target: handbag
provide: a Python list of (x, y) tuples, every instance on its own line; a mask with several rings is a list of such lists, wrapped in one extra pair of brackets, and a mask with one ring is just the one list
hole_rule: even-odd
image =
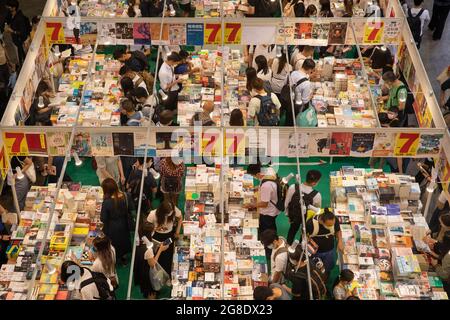
[(168, 274), (161, 266), (161, 265), (157, 262), (154, 267), (149, 270), (150, 279), (152, 286), (155, 291), (160, 291), (162, 287), (166, 285), (170, 285), (170, 278)]

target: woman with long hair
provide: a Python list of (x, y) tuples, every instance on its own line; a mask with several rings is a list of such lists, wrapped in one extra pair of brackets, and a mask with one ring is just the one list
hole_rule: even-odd
[[(158, 250), (154, 248), (152, 236), (154, 232), (154, 225), (148, 221), (144, 221), (139, 224), (139, 244), (136, 248), (136, 257), (134, 265), (134, 279), (135, 285), (139, 285), (141, 292), (146, 299), (155, 299), (157, 292), (152, 285), (150, 277), (150, 269), (155, 267), (162, 253), (167, 250), (168, 246), (159, 245)], [(144, 241), (145, 237), (148, 241)]]
[(124, 10), (123, 16), (133, 18), (141, 17), (142, 16), (140, 8), (140, 0), (128, 0), (128, 8), (125, 12)]
[(255, 58), (255, 62), (257, 67), (257, 77), (263, 80), (264, 81), (270, 81), (272, 77), (272, 70), (269, 68), (267, 59), (264, 55), (260, 55)]
[(257, 77), (257, 73), (256, 69), (252, 67), (248, 67), (245, 72), (246, 74), (246, 78), (247, 82), (246, 87), (248, 92), (251, 94), (253, 89), (252, 83)]
[(182, 214), (180, 209), (172, 202), (168, 200), (164, 200), (156, 210), (151, 211), (146, 220), (154, 225), (153, 239), (162, 243), (170, 238), (172, 241), (167, 250), (161, 254), (159, 263), (168, 274), (171, 274), (174, 249), (174, 245), (173, 244), (174, 240), (178, 238), (180, 233), (182, 222)]
[(134, 207), (132, 199), (126, 194), (120, 191), (116, 182), (111, 178), (106, 178), (102, 183), (104, 198), (101, 211), (101, 220), (103, 223), (103, 231), (105, 235), (109, 237), (122, 264), (127, 264), (126, 255), (131, 252), (131, 242), (130, 237), (132, 217), (132, 211), (134, 211)]
[(292, 69), (291, 65), (287, 62), (287, 58), (283, 48), (281, 51), (281, 56), (274, 59), (272, 66), (272, 73), (271, 84), (272, 92), (279, 96), (289, 74)]
[(182, 189), (182, 181), (184, 174), (185, 166), (181, 159), (176, 161), (177, 163), (170, 157), (166, 157), (161, 160), (159, 164), (161, 179), (161, 190), (164, 195), (164, 199), (172, 201), (172, 203), (177, 204), (178, 202), (178, 196)]
[(106, 236), (98, 236), (93, 241), (93, 258), (95, 259), (91, 268), (92, 271), (97, 272), (103, 273), (106, 277), (110, 279), (111, 283), (115, 289), (117, 288), (119, 283), (115, 265), (116, 263), (116, 253), (114, 248), (111, 243), (111, 240)]
[(322, 17), (332, 17), (334, 16), (331, 10), (331, 5), (330, 0), (320, 0), (319, 2), (321, 7), (320, 9), (319, 16)]
[(317, 7), (315, 5), (311, 4), (306, 8), (305, 14), (304, 16), (308, 18), (317, 17)]
[(241, 126), (239, 127), (245, 126), (244, 118), (243, 115), (242, 111), (238, 108), (237, 108), (233, 110), (230, 115), (230, 120), (229, 122), (230, 126)]

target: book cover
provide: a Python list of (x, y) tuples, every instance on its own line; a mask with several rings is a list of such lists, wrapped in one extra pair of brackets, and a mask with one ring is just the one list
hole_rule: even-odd
[(134, 31), (133, 27), (133, 23), (116, 23), (116, 44), (119, 45), (134, 45), (133, 32)]
[(91, 138), (89, 133), (85, 132), (79, 132), (75, 135), (72, 147), (72, 152), (77, 152), (78, 156), (82, 157), (85, 156), (92, 156), (91, 142)]
[(117, 156), (133, 156), (134, 154), (134, 138), (133, 133), (114, 133), (112, 134), (113, 138), (113, 143), (114, 155)]
[[(153, 45), (168, 45), (169, 43), (169, 25), (165, 23), (162, 27), (162, 33), (160, 38), (161, 28), (161, 24), (159, 23), (151, 23), (150, 26), (151, 40)], [(203, 28), (203, 24), (201, 24), (202, 26)]]
[(310, 156), (314, 156), (329, 155), (330, 149), (330, 134), (328, 133), (311, 133), (310, 136), (308, 150)]
[(421, 134), (420, 137), (419, 146), (417, 150), (417, 155), (435, 155), (439, 154), (441, 143), (443, 136), (442, 134)]
[(350, 155), (356, 157), (367, 156), (371, 156), (374, 145), (375, 135), (374, 133), (354, 133), (352, 142), (351, 151)]
[(42, 133), (26, 133), (25, 135), (27, 144), (28, 146), (28, 151), (30, 155), (47, 155), (47, 148), (46, 135)]
[(301, 157), (307, 157), (309, 156), (308, 151), (309, 137), (309, 133), (298, 133), (298, 139), (295, 139), (295, 134), (291, 133), (289, 137), (288, 153), (288, 157), (297, 157), (297, 149), (298, 151), (298, 156)]
[(186, 24), (170, 24), (169, 27), (169, 40), (171, 45), (186, 45), (186, 40), (187, 42), (186, 35)]
[(352, 143), (352, 133), (337, 133), (333, 132), (331, 135), (330, 148), (330, 155), (350, 155), (350, 151)]
[(69, 142), (69, 133), (57, 132), (49, 132), (45, 135), (47, 135), (47, 139), (48, 153), (51, 156), (61, 156), (65, 155), (65, 152)]
[(147, 133), (145, 132), (135, 132), (134, 135), (134, 155), (138, 157), (144, 157), (146, 146), (148, 142), (147, 151), (147, 156), (150, 157), (155, 157), (156, 155), (156, 148), (147, 137)]
[(134, 23), (133, 26), (133, 32), (134, 44), (137, 45), (151, 45), (151, 37), (150, 24), (146, 23)]
[(111, 133), (92, 133), (91, 136), (92, 155), (95, 156), (113, 156), (114, 154), (113, 145), (113, 141)]
[(116, 43), (116, 27), (115, 23), (102, 22), (99, 26), (99, 42), (100, 44), (109, 45), (115, 45)]
[(311, 44), (317, 46), (321, 45), (326, 46), (328, 43), (328, 39), (330, 27), (330, 23), (314, 23), (313, 25), (312, 34), (312, 38), (313, 40)]
[(188, 23), (186, 26), (186, 45), (193, 45), (202, 46), (204, 41), (204, 24), (202, 23)]
[(312, 35), (313, 23), (296, 23), (295, 26), (294, 40), (304, 40), (311, 39), (312, 37)]
[(328, 39), (328, 44), (338, 45), (342, 45), (345, 44), (346, 35), (347, 29), (347, 22), (333, 22), (331, 23), (330, 24), (330, 29)]
[(392, 156), (393, 154), (394, 148), (395, 134), (393, 133), (381, 133), (381, 132), (375, 134), (374, 146), (373, 148), (372, 155), (374, 157), (383, 157)]
[(97, 37), (98, 30), (97, 29), (97, 23), (95, 22), (82, 22), (80, 25), (80, 38), (81, 44), (86, 45), (95, 45)]

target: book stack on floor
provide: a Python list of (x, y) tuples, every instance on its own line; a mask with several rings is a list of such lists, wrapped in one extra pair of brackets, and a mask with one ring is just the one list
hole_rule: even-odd
[[(29, 293), (31, 299), (46, 300), (61, 300), (70, 299), (70, 293), (65, 286), (59, 284), (59, 271), (62, 264), (65, 260), (75, 257), (83, 264), (92, 264), (87, 256), (93, 239), (99, 232), (100, 211), (103, 197), (102, 189), (98, 187), (82, 187), (78, 184), (70, 184), (61, 189), (58, 198), (55, 200), (56, 186), (52, 185), (45, 187), (32, 187), (27, 195), (25, 207), (20, 215), (21, 219), (19, 224), (12, 234), (11, 241), (8, 251), (9, 263), (4, 265), (0, 271), (0, 297), (4, 299), (26, 299)], [(33, 272), (37, 267), (37, 272), (34, 284), (30, 284)], [(52, 203), (55, 203), (55, 210), (51, 222), (50, 217)], [(44, 246), (42, 257), (38, 257), (39, 249)], [(28, 288), (33, 288), (32, 293), (28, 292)], [(44, 238), (47, 228), (48, 232), (46, 239)]]
[[(185, 218), (183, 222), (184, 238), (177, 243), (174, 258), (174, 264), (172, 278), (172, 296), (176, 298), (197, 300), (210, 299), (252, 299), (253, 287), (268, 283), (268, 276), (267, 263), (263, 246), (257, 239), (258, 225), (258, 218), (256, 213), (243, 208), (244, 202), (255, 202), (255, 188), (252, 180), (243, 170), (237, 169), (227, 170), (227, 174), (224, 178), (224, 186), (227, 196), (225, 210), (227, 214), (223, 217), (224, 225), (222, 225), (222, 218), (219, 206), (220, 202), (219, 177), (220, 173), (219, 168), (208, 168), (204, 166), (188, 168), (187, 180), (197, 179), (198, 174), (208, 176), (208, 191), (196, 190), (192, 184), (187, 184)], [(223, 252), (224, 286), (221, 286), (222, 258)], [(222, 245), (222, 235), (224, 240)]]
[(427, 224), (421, 212), (420, 189), (414, 178), (404, 175), (385, 173), (380, 170), (344, 167), (339, 171), (331, 172), (330, 177), (331, 194), (337, 216), (341, 224), (344, 247), (344, 253), (342, 257), (342, 268), (352, 270), (355, 274), (355, 279), (358, 284), (355, 291), (361, 299), (447, 299), (446, 295), (438, 283), (430, 282), (434, 277), (423, 254), (418, 254), (417, 247), (423, 244), (421, 240), (428, 230)]

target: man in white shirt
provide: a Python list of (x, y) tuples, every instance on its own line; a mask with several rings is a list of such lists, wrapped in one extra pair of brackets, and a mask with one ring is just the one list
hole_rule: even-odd
[[(427, 24), (430, 20), (430, 16), (428, 10), (422, 7), (423, 1), (424, 0), (414, 0), (414, 6), (411, 8), (407, 8), (405, 13), (407, 17), (408, 18), (412, 18), (419, 17), (420, 19), (420, 35), (415, 36), (414, 39), (416, 43), (418, 49), (420, 49), (420, 46), (423, 34), (423, 30), (426, 22)], [(412, 29), (413, 37), (415, 32)], [(411, 29), (411, 24), (410, 27)]]
[(287, 192), (285, 202), (285, 214), (289, 217), (290, 227), (288, 232), (287, 241), (290, 246), (293, 243), (294, 239), (302, 224), (301, 209), (299, 201), (300, 200), (299, 193), (301, 191), (306, 210), (319, 211), (322, 206), (322, 198), (320, 193), (316, 190), (314, 190), (321, 178), (321, 173), (317, 170), (309, 170), (306, 176), (306, 181), (299, 186), (297, 183), (290, 186)]
[(182, 79), (177, 79), (173, 69), (180, 63), (181, 59), (178, 53), (171, 53), (167, 58), (167, 60), (162, 64), (158, 73), (158, 77), (160, 82), (160, 87), (168, 97), (164, 102), (166, 109), (172, 110), (176, 110), (178, 97), (179, 86), (178, 84), (182, 82)]
[(286, 83), (290, 83), (293, 87), (294, 97), (294, 104), (295, 118), (293, 117), (292, 110), (287, 110), (286, 117), (286, 126), (294, 126), (294, 120), (297, 116), (300, 111), (303, 110), (304, 106), (307, 106), (312, 97), (313, 92), (312, 89), (312, 85), (309, 80), (310, 76), (314, 73), (315, 69), (315, 64), (314, 60), (310, 59), (306, 59), (303, 63), (301, 69), (293, 72), (289, 75), (291, 76), (286, 79)]
[(283, 275), (286, 269), (287, 264), (288, 260), (288, 253), (286, 240), (283, 238), (278, 236), (276, 230), (269, 229), (264, 231), (261, 235), (261, 241), (265, 247), (272, 249), (272, 252), (270, 257), (271, 265), (270, 276), (271, 274), (271, 283), (277, 283), (281, 284), (285, 281)]

